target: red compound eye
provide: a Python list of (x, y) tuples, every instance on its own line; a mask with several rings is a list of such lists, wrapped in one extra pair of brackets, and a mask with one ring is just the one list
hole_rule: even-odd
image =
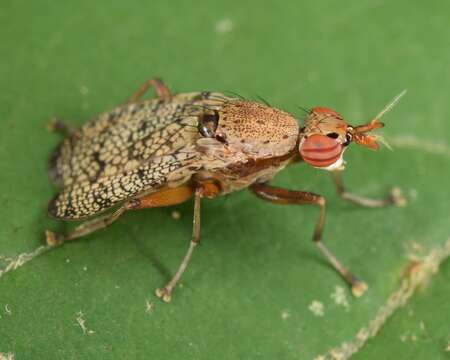
[(338, 161), (341, 155), (343, 148), (341, 144), (334, 139), (327, 136), (318, 134), (314, 134), (306, 138), (301, 144), (299, 148), (300, 154), (304, 161), (312, 166), (317, 167), (327, 167), (333, 164)]

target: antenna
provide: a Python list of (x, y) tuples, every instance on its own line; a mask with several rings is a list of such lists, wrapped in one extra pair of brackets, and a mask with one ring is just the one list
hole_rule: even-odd
[(377, 135), (366, 135), (366, 133), (379, 128), (383, 128), (384, 124), (378, 120), (392, 109), (400, 99), (408, 91), (404, 90), (398, 95), (386, 106), (383, 109), (376, 117), (366, 124), (358, 126), (352, 129), (353, 139), (357, 144), (368, 147), (377, 151), (379, 145), (375, 142), (377, 141), (384, 143), (389, 149), (390, 147), (385, 140), (381, 136)]
[(398, 102), (407, 92), (407, 90), (405, 89), (398, 95), (387, 105), (383, 108), (383, 110), (370, 122), (374, 122), (378, 120), (393, 108)]

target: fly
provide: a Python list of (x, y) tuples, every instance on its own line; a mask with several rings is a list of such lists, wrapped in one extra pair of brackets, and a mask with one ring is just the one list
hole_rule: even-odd
[[(188, 249), (172, 279), (164, 287), (156, 289), (156, 295), (166, 302), (170, 302), (173, 290), (184, 272), (200, 239), (200, 211), (202, 199), (216, 197), (246, 188), (262, 199), (276, 204), (316, 205), (320, 210), (312, 238), (317, 247), (335, 269), (350, 286), (354, 295), (359, 297), (368, 286), (346, 268), (324, 244), (322, 238), (325, 219), (326, 202), (324, 197), (316, 193), (274, 187), (268, 183), (280, 170), (293, 163), (304, 162), (310, 166), (331, 172), (339, 195), (346, 200), (367, 207), (380, 207), (403, 204), (404, 200), (398, 192), (392, 191), (383, 199), (369, 199), (347, 192), (339, 175), (344, 168), (343, 154), (351, 142), (374, 150), (378, 150), (377, 137), (368, 133), (384, 126), (379, 120), (400, 98), (404, 92), (395, 98), (383, 111), (367, 124), (350, 127), (339, 113), (327, 107), (315, 107), (308, 111), (301, 128), (293, 115), (264, 104), (215, 92), (200, 92), (173, 94), (160, 79), (154, 78), (144, 83), (133, 95), (127, 103), (109, 112), (99, 115), (78, 129), (73, 129), (60, 121), (54, 121), (52, 128), (68, 135), (50, 156), (48, 174), (53, 184), (59, 188), (59, 192), (49, 203), (48, 212), (52, 217), (62, 220), (86, 220), (65, 235), (46, 231), (47, 243), (53, 247), (81, 237), (112, 224), (126, 211), (177, 205), (194, 197), (193, 231)], [(156, 90), (156, 98), (142, 101), (142, 96), (152, 87)]]

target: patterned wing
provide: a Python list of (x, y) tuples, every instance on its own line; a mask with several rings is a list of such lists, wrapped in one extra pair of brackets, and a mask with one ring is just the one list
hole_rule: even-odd
[(143, 161), (155, 156), (162, 156), (193, 142), (198, 135), (196, 114), (192, 106), (199, 101), (199, 93), (178, 95), (167, 101), (153, 100), (122, 106), (110, 112), (103, 114), (87, 123), (73, 135), (62, 142), (51, 156), (49, 164), (49, 176), (53, 183), (61, 187), (66, 187), (76, 183), (88, 181), (93, 183), (104, 176), (109, 176), (129, 170), (137, 166)]
[(200, 135), (197, 129), (198, 115), (204, 111), (204, 106), (220, 105), (226, 99), (219, 93), (214, 101), (214, 93), (190, 93), (177, 95), (168, 100), (152, 100), (120, 107), (110, 113), (106, 113), (87, 123), (72, 136), (61, 143), (50, 159), (49, 168), (50, 179), (57, 185), (62, 186), (62, 191), (49, 204), (49, 215), (64, 219), (80, 219), (97, 214), (126, 199), (144, 193), (153, 191), (171, 182), (178, 181), (182, 178), (188, 179), (198, 168), (198, 154), (195, 147)]
[(50, 202), (48, 208), (49, 214), (57, 218), (68, 220), (82, 219), (94, 215), (103, 211), (126, 199), (144, 193), (153, 191), (170, 182), (182, 182), (189, 178), (196, 170), (197, 155), (195, 151), (184, 149), (180, 149), (172, 154), (153, 158), (152, 160), (134, 169), (112, 176), (103, 176), (93, 183), (89, 181), (78, 182), (67, 187)]

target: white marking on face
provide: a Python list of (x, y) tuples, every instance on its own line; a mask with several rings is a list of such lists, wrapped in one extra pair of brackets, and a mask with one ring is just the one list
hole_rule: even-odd
[(328, 171), (341, 171), (345, 169), (345, 165), (346, 163), (344, 159), (343, 158), (343, 154), (345, 150), (345, 148), (344, 148), (338, 160), (332, 164), (327, 167), (314, 167), (316, 168)]

